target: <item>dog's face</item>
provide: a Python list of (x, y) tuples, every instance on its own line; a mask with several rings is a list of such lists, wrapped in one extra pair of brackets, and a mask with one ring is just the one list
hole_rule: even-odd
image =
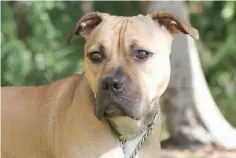
[(85, 16), (79, 21), (75, 30), (75, 34), (79, 33), (86, 38), (85, 51), (85, 75), (94, 94), (96, 102), (95, 106), (96, 116), (100, 119), (105, 117), (124, 116), (128, 116), (134, 119), (140, 119), (144, 117), (149, 113), (155, 109), (155, 102), (158, 101), (168, 85), (170, 74), (170, 68), (169, 55), (171, 51), (171, 46), (174, 36), (180, 31), (187, 33), (196, 38), (198, 35), (196, 30), (188, 26), (169, 14), (162, 12), (150, 14), (146, 16), (140, 15), (132, 17), (123, 17), (113, 16), (102, 13), (91, 13)]

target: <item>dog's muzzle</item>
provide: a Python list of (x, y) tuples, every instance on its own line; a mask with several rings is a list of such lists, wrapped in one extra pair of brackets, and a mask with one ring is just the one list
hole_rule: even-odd
[(122, 104), (124, 104), (122, 99), (122, 95), (124, 95), (125, 85), (126, 87), (127, 80), (125, 76), (120, 74), (115, 74), (117, 75), (109, 75), (103, 78), (101, 81), (97, 95), (96, 100), (96, 116), (100, 119), (107, 117), (117, 116), (124, 115), (124, 113), (120, 107), (119, 105)]
[(101, 86), (102, 91), (103, 91), (107, 93), (114, 94), (118, 94), (116, 93), (122, 92), (123, 88), (124, 89), (126, 81), (125, 77), (122, 75), (114, 75), (110, 76), (106, 76), (102, 81)]

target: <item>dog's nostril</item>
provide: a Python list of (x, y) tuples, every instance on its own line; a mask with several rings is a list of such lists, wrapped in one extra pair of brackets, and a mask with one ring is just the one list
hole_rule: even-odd
[(114, 83), (113, 88), (115, 90), (119, 90), (117, 91), (122, 90), (124, 84), (120, 83), (116, 82), (118, 83)]
[(107, 83), (102, 83), (102, 89), (108, 90), (107, 89), (109, 88)]

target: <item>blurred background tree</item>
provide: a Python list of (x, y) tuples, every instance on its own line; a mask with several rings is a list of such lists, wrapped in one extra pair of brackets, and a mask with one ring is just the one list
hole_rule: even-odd
[(190, 18), (192, 25), (199, 29), (201, 39), (197, 41), (198, 50), (200, 57), (201, 62), (204, 72), (207, 81), (212, 94), (218, 105), (226, 118), (236, 127), (236, 116), (235, 118), (236, 110), (236, 2), (230, 1), (220, 1), (216, 2), (212, 1), (206, 2), (190, 2)]
[[(166, 122), (164, 121), (167, 126), (167, 139), (162, 140), (161, 144), (163, 149), (167, 148), (199, 150), (207, 147), (218, 147), (226, 149), (236, 149), (236, 130), (227, 122), (217, 106), (212, 96), (206, 81), (200, 62), (197, 49), (194, 40), (188, 36), (182, 34), (176, 38), (172, 46), (172, 52), (170, 56), (171, 68), (171, 75), (169, 84), (162, 98), (162, 109), (164, 112)], [(149, 1), (146, 7), (146, 12), (161, 11), (159, 10), (166, 11), (175, 15), (187, 23), (190, 23), (188, 7), (184, 1)], [(199, 5), (201, 3), (195, 3), (195, 5)]]
[[(54, 80), (62, 78), (70, 75), (79, 73), (83, 71), (83, 46), (84, 42), (82, 38), (78, 37), (73, 40), (70, 45), (66, 45), (66, 40), (68, 33), (83, 14), (89, 10), (84, 8), (85, 6), (79, 2), (48, 1), (38, 2), (8, 1), (10, 2), (1, 2), (1, 59), (1, 86), (18, 85), (35, 85), (46, 84)], [(228, 121), (235, 127), (236, 127), (236, 29), (236, 2), (227, 1), (223, 2), (206, 1), (208, 2), (188, 2), (191, 24), (199, 30), (200, 38), (197, 42), (197, 46), (205, 76), (214, 99)], [(112, 14), (130, 16), (139, 14), (145, 5), (140, 7), (140, 3), (135, 1), (105, 2), (97, 1), (92, 4), (95, 10)]]

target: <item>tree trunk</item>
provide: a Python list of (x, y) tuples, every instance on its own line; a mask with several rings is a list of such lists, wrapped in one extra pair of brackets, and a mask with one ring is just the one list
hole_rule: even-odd
[[(212, 97), (205, 79), (201, 66), (194, 40), (190, 36), (180, 35), (174, 42), (171, 55), (171, 65), (172, 69), (170, 83), (163, 97), (164, 105), (162, 106), (167, 119), (167, 124), (170, 134), (170, 138), (162, 142), (162, 147), (168, 147), (170, 146), (187, 148), (192, 147), (198, 147), (203, 145), (212, 143), (226, 149), (236, 149), (236, 131), (224, 118), (217, 107)], [(184, 1), (174, 2), (154, 1), (149, 3), (148, 7), (145, 11), (151, 12), (160, 10), (169, 12), (175, 15), (187, 23), (189, 23), (188, 16), (187, 7)], [(146, 9), (142, 8), (143, 12)]]

